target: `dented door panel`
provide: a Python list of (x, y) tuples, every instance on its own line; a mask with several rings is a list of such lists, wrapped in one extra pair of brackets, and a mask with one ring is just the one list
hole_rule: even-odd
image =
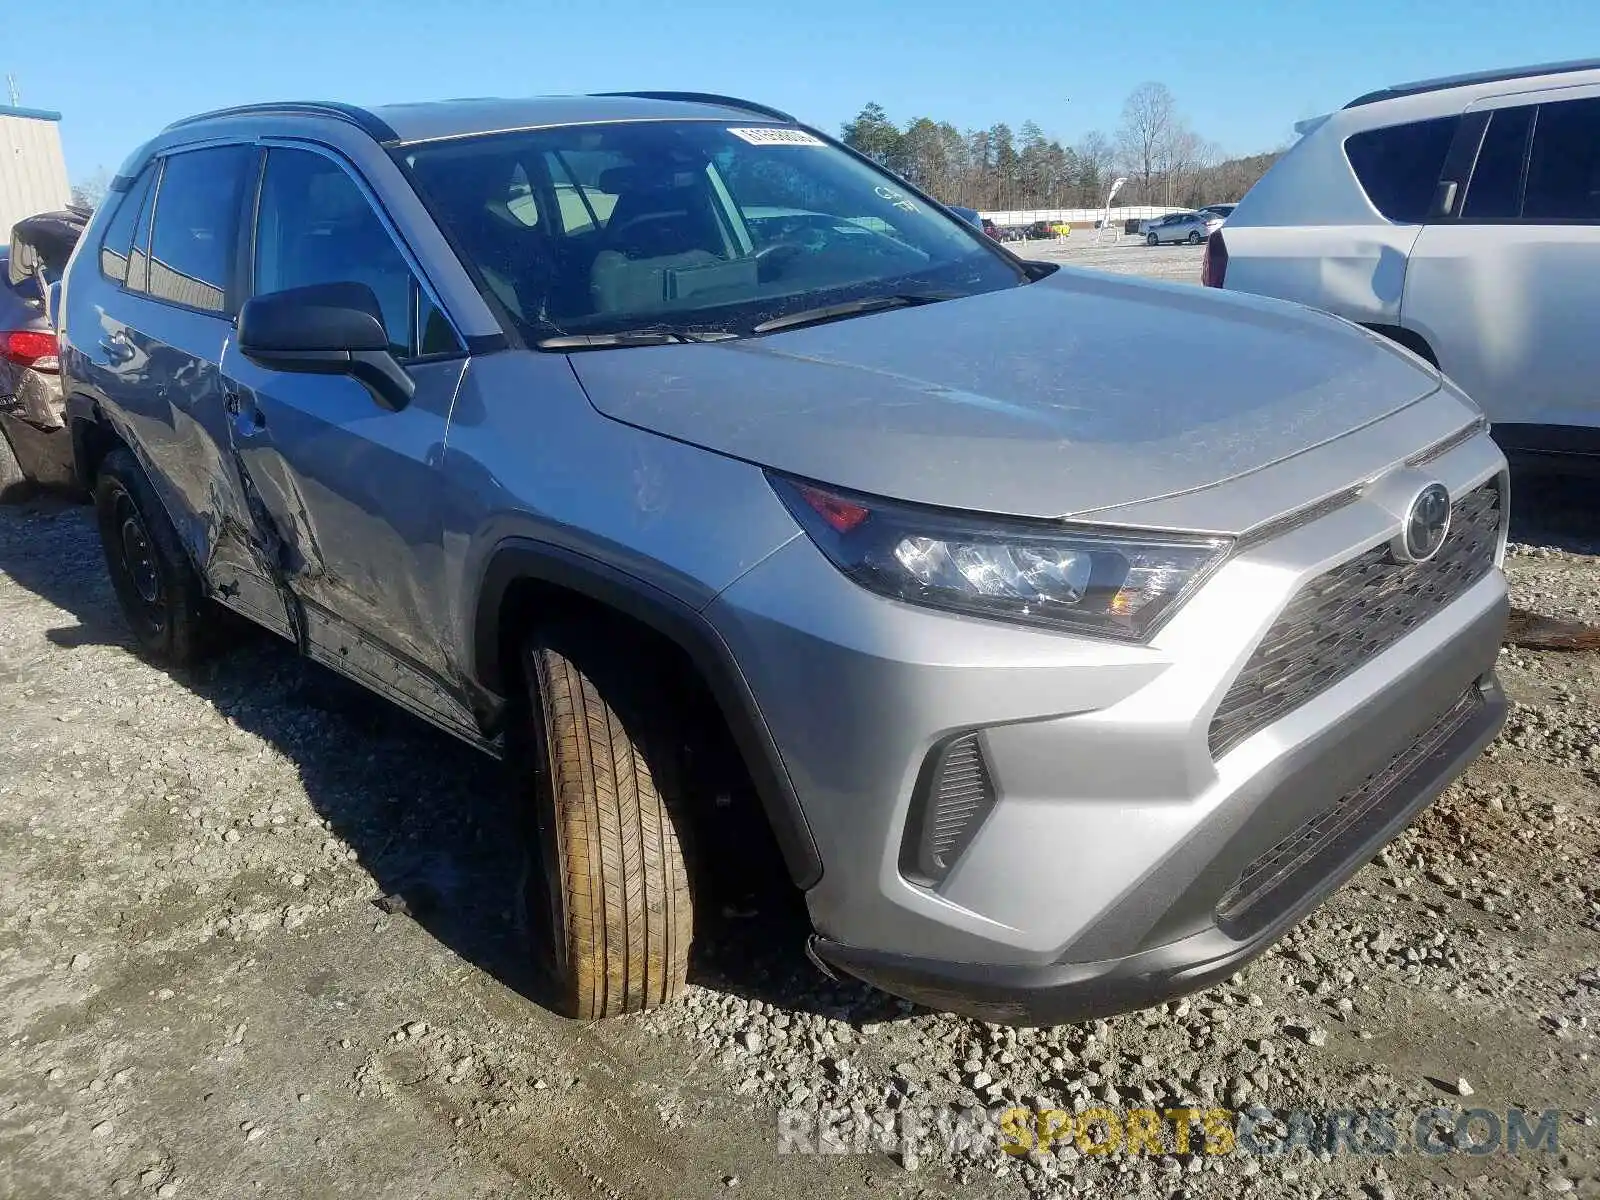
[(228, 443), (250, 504), (254, 532), (281, 589), (291, 597), (295, 634), (306, 653), (400, 701), (451, 731), (475, 738), (478, 724), (460, 699), (442, 646), (440, 596), (441, 499), (439, 473), (449, 409), (466, 359), (414, 364), (410, 369), (418, 391), (403, 411), (387, 411), (353, 378), (273, 372), (250, 361), (230, 345), (223, 358), (229, 390)]

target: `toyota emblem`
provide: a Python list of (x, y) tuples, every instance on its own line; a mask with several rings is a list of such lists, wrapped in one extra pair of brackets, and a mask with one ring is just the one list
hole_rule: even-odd
[(1391, 544), (1391, 554), (1397, 561), (1409, 563), (1427, 561), (1435, 556), (1443, 544), (1449, 531), (1451, 511), (1450, 494), (1443, 484), (1433, 481), (1419, 491), (1410, 504), (1401, 531)]

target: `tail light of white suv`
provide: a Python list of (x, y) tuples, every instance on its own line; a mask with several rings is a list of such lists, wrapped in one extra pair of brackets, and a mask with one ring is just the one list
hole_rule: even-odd
[(1204, 287), (1223, 288), (1228, 262), (1228, 253), (1222, 229), (1214, 230), (1208, 237), (1202, 259), (1201, 280)]

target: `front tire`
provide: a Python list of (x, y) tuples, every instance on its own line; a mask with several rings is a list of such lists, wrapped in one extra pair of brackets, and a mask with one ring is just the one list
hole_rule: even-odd
[(1151, 247), (1156, 247), (1160, 244), (1158, 235), (1151, 231), (1146, 238), (1146, 244)]
[(1199, 233), (1192, 230), (1188, 236), (1187, 240), (1190, 245), (1199, 245), (1202, 239)]
[(139, 648), (151, 659), (168, 666), (186, 666), (203, 658), (211, 647), (215, 615), (205, 597), (202, 584), (151, 485), (129, 451), (119, 448), (108, 453), (100, 466), (94, 492), (97, 520), (113, 587)]
[(638, 658), (619, 655), (614, 644), (573, 633), (556, 633), (531, 640), (524, 649), (525, 676), (529, 681), (536, 853), (544, 868), (530, 871), (524, 895), (531, 930), (538, 940), (558, 1005), (568, 1016), (590, 1020), (650, 1009), (677, 998), (685, 988), (694, 917), (687, 867), (676, 818), (665, 797), (675, 783), (667, 756), (679, 749), (658, 736), (664, 724), (646, 708), (663, 700), (637, 688)]

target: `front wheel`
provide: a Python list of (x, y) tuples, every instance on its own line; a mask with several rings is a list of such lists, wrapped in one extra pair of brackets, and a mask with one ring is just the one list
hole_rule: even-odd
[(1157, 234), (1151, 231), (1146, 238), (1146, 242), (1148, 246), (1155, 247), (1159, 245), (1159, 238)]
[(1202, 240), (1201, 235), (1197, 232), (1192, 231), (1188, 236), (1187, 240), (1190, 245), (1199, 245)]
[(109, 452), (99, 468), (94, 493), (97, 521), (113, 587), (139, 648), (151, 658), (168, 666), (186, 666), (203, 657), (213, 643), (215, 614), (205, 597), (203, 588), (170, 520), (132, 454), (121, 448)]
[(601, 640), (569, 632), (532, 639), (524, 648), (524, 667), (529, 686), (536, 862), (523, 889), (528, 921), (561, 1009), (569, 1016), (590, 1020), (649, 1009), (677, 998), (685, 988), (694, 908), (678, 820), (665, 795), (673, 786), (669, 756), (679, 748), (660, 734), (666, 723), (651, 707), (664, 701), (637, 686), (638, 663)]

